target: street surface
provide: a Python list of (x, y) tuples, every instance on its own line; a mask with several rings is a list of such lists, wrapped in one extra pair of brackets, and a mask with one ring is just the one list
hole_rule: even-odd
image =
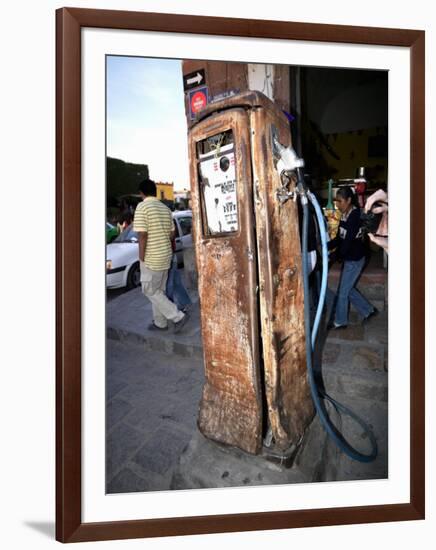
[[(372, 479), (386, 478), (388, 474), (388, 419), (387, 312), (384, 301), (385, 291), (382, 277), (378, 274), (363, 281), (363, 292), (380, 310), (380, 314), (362, 326), (355, 311), (350, 311), (350, 327), (339, 331), (321, 332), (322, 354), (322, 377), (326, 391), (334, 398), (349, 407), (368, 423), (377, 438), (379, 452), (376, 460), (369, 464), (357, 463), (338, 451), (326, 436), (316, 417), (292, 469), (280, 468), (258, 457), (248, 457), (219, 447), (203, 438), (198, 432), (196, 421), (204, 376), (198, 295), (195, 291), (189, 290), (193, 303), (190, 320), (179, 334), (150, 332), (146, 329), (151, 320), (151, 307), (139, 288), (129, 291), (110, 291), (107, 306), (107, 446), (106, 479), (108, 493), (207, 487), (217, 487), (331, 480)], [(341, 414), (336, 424), (348, 441), (361, 452), (369, 452), (368, 441), (361, 427), (348, 417)], [(333, 273), (328, 284), (333, 288), (338, 275)]]

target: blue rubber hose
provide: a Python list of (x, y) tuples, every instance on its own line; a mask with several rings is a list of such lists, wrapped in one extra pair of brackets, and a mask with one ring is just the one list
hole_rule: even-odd
[(313, 351), (314, 349), (318, 330), (324, 306), (327, 288), (328, 270), (328, 259), (327, 236), (324, 219), (320, 206), (314, 195), (308, 190), (307, 195), (314, 208), (316, 215), (320, 232), (322, 248), (322, 274), (321, 285), (318, 304), (311, 336), (311, 345)]
[[(314, 343), (312, 343), (310, 318), (309, 297), (308, 256), (308, 220), (309, 218), (307, 194), (304, 188), (304, 181), (299, 169), (297, 170), (299, 194), (303, 210), (302, 251), (303, 282), (304, 292), (304, 312), (307, 368), (310, 389), (313, 401), (321, 422), (325, 430), (339, 448), (348, 456), (356, 461), (368, 463), (374, 460), (377, 455), (377, 444), (374, 436), (363, 421), (354, 413), (325, 394), (321, 394), (316, 383), (313, 368), (312, 360)], [(339, 410), (348, 414), (362, 426), (368, 435), (372, 446), (372, 452), (368, 455), (363, 454), (354, 449), (342, 436), (331, 422), (321, 400), (323, 398), (328, 399)], [(320, 302), (318, 305), (317, 315), (321, 303), (323, 303), (325, 296), (321, 290)], [(325, 228), (323, 221), (320, 225), (320, 232), (325, 234)], [(315, 205), (316, 199), (312, 194), (311, 202)], [(327, 265), (323, 260), (323, 276)], [(319, 323), (319, 319), (316, 327), (315, 338)], [(323, 259), (324, 257), (324, 248), (328, 247), (323, 245)], [(314, 211), (318, 212), (316, 206)]]

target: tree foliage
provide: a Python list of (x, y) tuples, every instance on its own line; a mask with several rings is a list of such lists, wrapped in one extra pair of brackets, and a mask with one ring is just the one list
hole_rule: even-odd
[(136, 194), (138, 191), (138, 186), (141, 181), (147, 178), (149, 174), (148, 165), (144, 164), (137, 164), (124, 162), (123, 160), (107, 157), (107, 201), (108, 205), (113, 205), (117, 203), (119, 197), (128, 194)]

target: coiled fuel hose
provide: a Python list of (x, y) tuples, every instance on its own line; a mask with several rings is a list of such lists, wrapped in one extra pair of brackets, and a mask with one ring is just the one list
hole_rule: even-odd
[[(320, 321), (325, 301), (325, 297), (327, 288), (328, 262), (327, 237), (324, 218), (319, 205), (314, 195), (306, 189), (301, 168), (297, 168), (297, 188), (303, 211), (302, 238), (302, 257), (304, 296), (304, 311), (307, 369), (311, 395), (322, 425), (325, 430), (342, 452), (354, 460), (366, 463), (373, 461), (377, 455), (377, 442), (372, 432), (363, 420), (358, 417), (353, 411), (338, 402), (317, 387), (313, 367), (313, 354)], [(311, 330), (310, 313), (308, 260), (308, 224), (309, 216), (308, 199), (313, 204), (321, 236), (322, 250), (322, 278), (320, 295), (314, 322), (313, 331)], [(367, 435), (372, 447), (371, 453), (367, 455), (359, 452), (350, 445), (332, 423), (321, 400), (324, 399), (330, 401), (336, 410), (348, 415), (359, 424)]]

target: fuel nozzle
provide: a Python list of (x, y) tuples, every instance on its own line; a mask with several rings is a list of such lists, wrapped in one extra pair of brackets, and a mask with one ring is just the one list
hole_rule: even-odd
[(286, 147), (281, 144), (277, 139), (274, 139), (274, 145), (279, 157), (277, 164), (277, 169), (280, 173), (284, 171), (295, 171), (299, 168), (304, 168), (304, 160), (298, 157), (294, 149), (290, 146)]
[(304, 166), (304, 159), (298, 157), (295, 151), (291, 146), (285, 147), (274, 137), (273, 141), (274, 151), (279, 159), (277, 162), (277, 169), (281, 177), (284, 174), (291, 172), (295, 172), (297, 177), (297, 189), (300, 194), (305, 193), (304, 174), (303, 170)]

